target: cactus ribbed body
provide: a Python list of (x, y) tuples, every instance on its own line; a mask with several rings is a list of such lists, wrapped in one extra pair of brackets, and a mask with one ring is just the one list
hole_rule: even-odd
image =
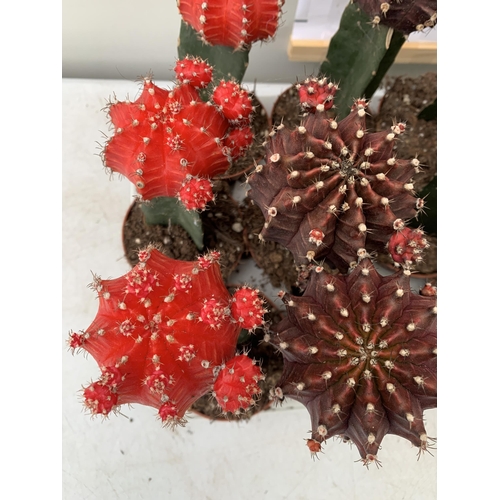
[(409, 440), (422, 451), (428, 450), (429, 442), (423, 420), (423, 410), (436, 407), (437, 381), (436, 295), (416, 295), (410, 288), (410, 273), (407, 269), (386, 277), (380, 276), (369, 259), (365, 257), (348, 275), (332, 274), (320, 267), (314, 268), (303, 296), (298, 297), (285, 293), (282, 298), (286, 305), (288, 316), (274, 328), (269, 340), (284, 356), (284, 372), (275, 390), (277, 398), (287, 396), (304, 404), (310, 413), (313, 433), (307, 444), (313, 453), (321, 451), (321, 443), (334, 435), (356, 444), (364, 464), (378, 463), (377, 453), (385, 434), (395, 434)]
[(366, 129), (365, 119), (367, 102), (360, 98), (354, 104), (349, 115), (340, 122), (328, 117), (322, 106), (314, 108), (315, 112), (306, 114), (299, 126), (292, 130), (280, 125), (271, 132), (266, 148), (266, 164), (257, 166), (248, 181), (251, 188), (248, 195), (261, 209), (266, 220), (260, 235), (261, 239), (276, 241), (291, 250), (297, 263), (303, 264), (324, 259), (344, 272), (364, 254), (374, 251), (382, 252), (394, 230), (394, 220), (414, 218), (423, 207), (423, 200), (415, 198), (411, 177), (421, 170), (417, 159), (407, 160), (396, 158), (393, 154), (394, 143), (404, 130), (404, 124), (398, 123), (386, 132), (369, 133)]
[(285, 0), (178, 0), (177, 4), (184, 21), (193, 27), (198, 33), (201, 39), (207, 44), (228, 46), (237, 49), (243, 49), (257, 41), (264, 41), (273, 37), (278, 26), (281, 13), (281, 8)]

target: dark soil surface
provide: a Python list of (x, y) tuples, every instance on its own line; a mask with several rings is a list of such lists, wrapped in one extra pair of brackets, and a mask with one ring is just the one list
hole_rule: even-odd
[[(264, 223), (264, 218), (259, 208), (246, 199), (241, 207), (229, 195), (230, 185), (226, 182), (218, 181), (215, 186), (216, 198), (215, 205), (210, 204), (208, 209), (201, 216), (203, 224), (205, 250), (215, 249), (221, 252), (221, 271), (225, 281), (237, 266), (243, 256), (250, 255), (267, 276), (273, 286), (291, 291), (297, 280), (298, 272), (295, 266), (292, 254), (280, 244), (273, 242), (261, 242), (258, 237)], [(137, 251), (150, 243), (155, 244), (160, 251), (171, 258), (190, 261), (195, 260), (200, 252), (185, 230), (174, 224), (167, 226), (145, 224), (139, 203), (135, 202), (131, 207), (123, 229), (123, 243), (126, 253), (126, 257), (131, 266), (138, 264)]]
[(293, 85), (280, 95), (276, 101), (273, 108), (271, 119), (273, 126), (277, 126), (283, 123), (286, 127), (291, 129), (300, 124), (300, 119), (299, 115), (300, 111), (300, 103), (297, 90)]
[[(224, 279), (228, 278), (238, 264), (244, 251), (243, 228), (241, 214), (238, 205), (229, 194), (231, 188), (227, 182), (218, 181), (214, 183), (215, 203), (209, 205), (209, 209), (201, 214), (203, 226), (205, 251), (210, 250), (218, 250), (221, 254), (221, 271)], [(151, 243), (157, 246), (160, 251), (171, 258), (190, 261), (196, 260), (200, 252), (186, 231), (181, 227), (173, 224), (169, 226), (157, 225), (146, 225), (138, 202), (134, 202), (129, 212), (123, 228), (123, 243), (126, 257), (131, 266), (138, 263), (137, 251)]]
[(281, 288), (291, 291), (297, 280), (298, 272), (295, 265), (292, 253), (288, 250), (278, 243), (270, 241), (261, 241), (258, 236), (263, 227), (265, 220), (259, 207), (252, 204), (249, 199), (245, 199), (244, 204), (241, 208), (245, 225), (245, 240), (247, 248), (257, 265), (269, 278), (271, 283), (274, 287)]

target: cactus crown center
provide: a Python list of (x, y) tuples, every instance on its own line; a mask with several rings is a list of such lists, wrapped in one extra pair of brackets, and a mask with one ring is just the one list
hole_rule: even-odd
[(358, 174), (358, 170), (357, 167), (356, 169), (352, 160), (348, 158), (341, 160), (340, 166), (340, 170), (341, 174), (343, 177), (352, 178), (356, 175)]

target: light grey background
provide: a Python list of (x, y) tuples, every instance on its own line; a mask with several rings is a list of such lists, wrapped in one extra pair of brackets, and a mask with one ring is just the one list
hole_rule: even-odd
[[(181, 19), (175, 0), (62, 0), (62, 76), (69, 78), (96, 78), (133, 80), (151, 71), (157, 80), (172, 80), (174, 76), (172, 71), (177, 55), (177, 41)], [(250, 63), (245, 76), (245, 82), (295, 82), (297, 78), (316, 73), (320, 63), (306, 62), (289, 62), (287, 54), (287, 45), (292, 32), (298, 0), (286, 0), (281, 25), (273, 42), (254, 44), (250, 53)], [(407, 74), (413, 76), (436, 69), (436, 65), (394, 65), (389, 74)]]

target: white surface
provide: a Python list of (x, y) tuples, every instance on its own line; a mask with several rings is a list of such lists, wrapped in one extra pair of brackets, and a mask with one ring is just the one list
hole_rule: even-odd
[[(63, 370), (63, 498), (70, 500), (95, 499), (104, 500), (207, 499), (230, 500), (238, 499), (307, 500), (353, 500), (369, 498), (373, 500), (431, 500), (436, 497), (436, 458), (426, 454), (417, 461), (416, 450), (406, 441), (394, 436), (386, 436), (379, 454), (383, 467), (366, 469), (360, 464), (357, 450), (337, 441), (329, 440), (319, 461), (312, 461), (304, 440), (309, 436), (310, 422), (306, 409), (294, 403), (258, 414), (248, 422), (211, 422), (193, 415), (186, 427), (173, 432), (161, 427), (152, 408), (136, 405), (133, 409), (122, 408), (123, 416), (111, 416), (108, 420), (92, 419), (82, 411), (77, 391), (98, 375), (97, 365), (91, 357), (69, 354), (65, 344), (68, 332), (87, 328), (97, 312), (97, 302), (93, 292), (87, 288), (93, 271), (105, 277), (117, 277), (129, 270), (121, 245), (121, 223), (130, 202), (128, 181), (116, 178), (109, 182), (101, 164), (97, 142), (104, 143), (100, 131), (107, 132), (106, 116), (102, 109), (114, 91), (120, 100), (128, 93), (132, 99), (138, 88), (135, 82), (119, 81), (63, 80), (62, 110), (63, 114), (63, 314), (61, 346)], [(274, 96), (289, 84), (259, 88), (257, 93), (266, 106), (272, 104)], [(436, 410), (426, 411), (426, 424), (429, 436), (436, 437)]]

